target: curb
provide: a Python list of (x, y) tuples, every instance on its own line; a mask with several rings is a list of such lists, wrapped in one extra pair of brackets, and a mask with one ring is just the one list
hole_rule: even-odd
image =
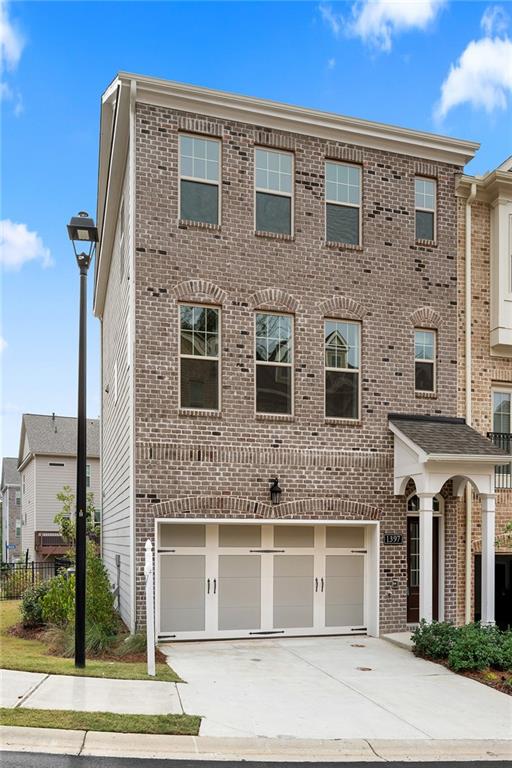
[(31, 752), (101, 757), (130, 757), (208, 760), (230, 760), (288, 761), (307, 762), (311, 760), (337, 762), (439, 761), (512, 760), (512, 738), (508, 740), (443, 740), (421, 739), (410, 740), (354, 739), (327, 740), (252, 738), (225, 738), (114, 733), (10, 726), (0, 726), (0, 751)]

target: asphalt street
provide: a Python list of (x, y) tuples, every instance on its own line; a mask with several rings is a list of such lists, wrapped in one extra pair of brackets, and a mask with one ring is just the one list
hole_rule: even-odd
[[(3, 768), (241, 768), (284, 768), (318, 768), (368, 768), (369, 762), (296, 762), (228, 761), (155, 759), (72, 756), (32, 753), (0, 752), (0, 763)], [(470, 768), (510, 768), (510, 761), (472, 761), (468, 762), (436, 761), (438, 768), (459, 768), (463, 765)], [(385, 764), (391, 768), (425, 768), (426, 762), (388, 762)]]

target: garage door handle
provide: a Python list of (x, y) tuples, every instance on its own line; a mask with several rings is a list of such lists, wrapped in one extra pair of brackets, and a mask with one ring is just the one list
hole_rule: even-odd
[(213, 594), (216, 594), (216, 590), (217, 584), (216, 578), (214, 578), (213, 581), (214, 588), (213, 590)]
[(315, 578), (315, 592), (318, 592), (318, 578)]
[(321, 581), (321, 591), (323, 594), (324, 590), (324, 579), (322, 576)]
[(207, 581), (207, 594), (210, 594), (210, 578), (208, 578)]

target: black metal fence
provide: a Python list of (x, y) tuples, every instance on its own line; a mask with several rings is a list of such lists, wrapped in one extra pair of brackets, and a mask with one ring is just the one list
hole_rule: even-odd
[[(511, 462), (501, 465), (495, 467), (495, 484), (497, 489), (512, 489), (512, 464)], [(487, 436), (495, 445), (510, 454), (512, 446), (512, 434), (508, 433), (489, 432)]]
[(62, 559), (51, 561), (7, 564), (5, 563), (0, 566), (0, 600), (20, 599), (27, 588), (35, 585), (51, 578), (72, 565), (70, 561)]

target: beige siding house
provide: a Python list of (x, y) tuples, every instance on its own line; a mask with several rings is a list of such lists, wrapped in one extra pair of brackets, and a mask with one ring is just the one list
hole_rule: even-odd
[[(55, 534), (59, 531), (53, 517), (62, 509), (56, 495), (68, 484), (74, 491), (76, 484), (76, 418), (48, 415), (23, 414), (22, 421), (18, 467), (21, 484), (21, 553), (25, 558), (27, 551), (29, 560), (39, 561), (58, 554), (62, 546)], [(88, 491), (92, 491), (98, 518), (101, 510), (99, 454), (99, 420), (88, 420), (87, 441), (88, 453), (87, 465)]]
[(21, 547), (21, 494), (19, 474), (17, 470), (17, 458), (5, 457), (2, 462), (1, 492), (2, 510), (2, 546), (1, 561), (9, 563), (15, 561), (20, 557)]

